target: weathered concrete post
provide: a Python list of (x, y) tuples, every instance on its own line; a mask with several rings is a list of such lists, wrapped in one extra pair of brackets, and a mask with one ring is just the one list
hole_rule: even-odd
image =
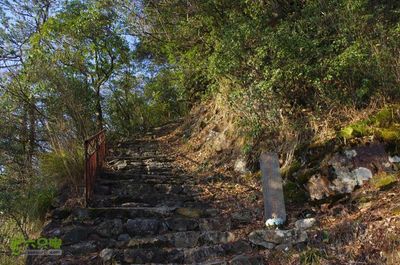
[(286, 215), (284, 199), (282, 183), (282, 179), (280, 173), (279, 161), (277, 153), (262, 153), (260, 157), (260, 167), (262, 175), (262, 184), (264, 204), (264, 221), (275, 218), (280, 218), (284, 223), (286, 220)]

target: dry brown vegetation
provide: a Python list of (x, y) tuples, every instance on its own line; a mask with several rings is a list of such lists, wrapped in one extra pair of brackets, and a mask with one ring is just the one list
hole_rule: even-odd
[[(381, 189), (372, 182), (337, 201), (327, 201), (320, 203), (293, 201), (287, 201), (288, 223), (289, 228), (293, 225), (294, 221), (308, 213), (312, 213), (318, 219), (318, 226), (309, 234), (310, 242), (302, 247), (288, 251), (279, 251), (259, 250), (271, 264), (400, 264), (400, 236), (400, 186), (398, 182), (385, 189)], [(170, 134), (163, 138), (176, 155), (178, 166), (187, 170), (195, 177), (203, 191), (202, 196), (224, 210), (226, 214), (250, 210), (253, 220), (250, 225), (244, 225), (236, 232), (245, 238), (251, 230), (263, 227), (262, 216), (262, 194), (260, 180), (260, 174), (256, 169), (254, 173), (241, 174), (234, 171), (234, 163), (236, 158), (243, 155), (242, 148), (244, 143), (243, 136), (236, 130), (234, 115), (229, 116), (226, 112), (220, 111), (216, 105), (211, 104), (199, 106), (193, 110), (192, 115)], [(363, 112), (348, 108), (334, 112), (321, 123), (315, 122), (316, 137), (313, 141), (316, 147), (333, 139), (341, 149), (346, 145), (355, 144), (359, 139), (346, 142), (336, 139), (338, 129), (350, 123), (364, 119), (377, 112), (382, 104), (376, 102)]]

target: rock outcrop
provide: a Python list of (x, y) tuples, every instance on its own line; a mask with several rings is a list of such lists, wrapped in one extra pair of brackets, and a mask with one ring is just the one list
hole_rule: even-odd
[(339, 194), (350, 193), (357, 187), (361, 186), (374, 176), (376, 174), (393, 170), (392, 164), (396, 159), (388, 156), (382, 144), (369, 144), (371, 145), (362, 146), (347, 150), (341, 153), (336, 153), (332, 156), (324, 160), (321, 164), (321, 168), (320, 173), (312, 176), (307, 183), (307, 188), (312, 200), (319, 200), (334, 195)]

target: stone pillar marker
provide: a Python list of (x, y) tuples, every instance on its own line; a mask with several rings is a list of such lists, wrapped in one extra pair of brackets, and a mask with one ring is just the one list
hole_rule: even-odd
[(286, 214), (282, 182), (282, 178), (280, 174), (280, 169), (278, 155), (275, 153), (265, 152), (261, 154), (259, 162), (262, 175), (262, 185), (264, 205), (264, 221), (275, 218), (281, 218), (285, 223), (286, 219)]

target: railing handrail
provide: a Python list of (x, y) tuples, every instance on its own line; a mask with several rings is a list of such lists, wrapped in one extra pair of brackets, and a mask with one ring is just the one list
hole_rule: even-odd
[(85, 201), (87, 206), (93, 192), (93, 189), (96, 177), (99, 173), (102, 167), (105, 157), (106, 153), (106, 149), (105, 128), (94, 135), (89, 137), (84, 141), (85, 161)]
[(83, 142), (88, 142), (99, 136), (100, 134), (105, 132), (106, 129), (103, 129), (101, 130), (95, 134), (91, 136), (84, 140), (86, 141)]

